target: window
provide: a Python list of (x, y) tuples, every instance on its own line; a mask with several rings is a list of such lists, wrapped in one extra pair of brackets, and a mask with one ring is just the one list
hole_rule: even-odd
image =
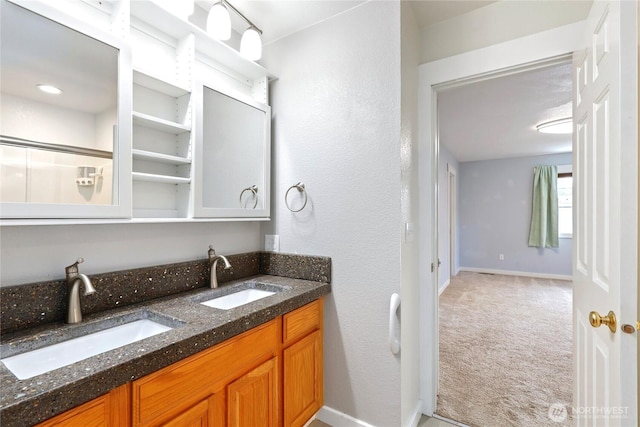
[(571, 172), (560, 172), (559, 170), (557, 180), (558, 202), (558, 232), (560, 238), (572, 238), (573, 223), (572, 222), (572, 189), (573, 185), (572, 174)]

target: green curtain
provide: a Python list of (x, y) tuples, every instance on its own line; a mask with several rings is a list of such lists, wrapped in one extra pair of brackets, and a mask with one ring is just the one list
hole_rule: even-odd
[(528, 246), (541, 248), (548, 247), (555, 248), (559, 247), (558, 236), (558, 207), (557, 184), (557, 166), (553, 165), (544, 165), (535, 167), (534, 175), (533, 196), (533, 204), (531, 224)]

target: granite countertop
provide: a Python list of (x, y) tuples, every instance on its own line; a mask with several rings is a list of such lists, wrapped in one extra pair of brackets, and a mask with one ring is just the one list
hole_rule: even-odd
[[(95, 314), (85, 315), (83, 322), (77, 325), (67, 325), (60, 322), (31, 328), (5, 336), (0, 347), (2, 357), (11, 356), (17, 346), (35, 348), (77, 329), (94, 330), (102, 325), (112, 326), (140, 319), (150, 319), (175, 328), (168, 331), (26, 380), (18, 380), (4, 365), (0, 363), (0, 425), (7, 427), (32, 425), (93, 399), (121, 385), (144, 376), (203, 350), (313, 301), (330, 292), (331, 287), (328, 283), (266, 275), (258, 275), (221, 284), (218, 289), (202, 288)], [(203, 305), (198, 302), (229, 293), (235, 288), (243, 286), (246, 281), (281, 287), (281, 291), (266, 298), (229, 310), (220, 310)]]

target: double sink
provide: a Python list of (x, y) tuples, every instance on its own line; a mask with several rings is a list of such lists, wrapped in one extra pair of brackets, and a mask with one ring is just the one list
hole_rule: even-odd
[[(0, 349), (3, 356), (8, 355), (0, 360), (19, 380), (25, 380), (109, 351), (128, 345), (182, 326), (183, 322), (145, 309), (141, 309), (126, 315), (114, 317), (90, 324), (69, 327), (65, 334), (52, 336), (37, 344), (27, 340), (23, 343), (14, 343), (11, 347), (3, 345)], [(191, 298), (191, 302), (199, 303), (205, 306), (220, 310), (230, 310), (273, 295), (289, 288), (288, 287), (251, 281), (247, 281), (228, 288), (224, 287)]]

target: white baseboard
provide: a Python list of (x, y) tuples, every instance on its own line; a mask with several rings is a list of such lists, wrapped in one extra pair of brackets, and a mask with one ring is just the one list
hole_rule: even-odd
[[(374, 426), (361, 420), (359, 420), (346, 414), (324, 405), (305, 425), (306, 426), (316, 419), (332, 426), (333, 427), (374, 427)], [(411, 418), (405, 427), (417, 427), (422, 416), (422, 411), (421, 409), (422, 405), (421, 401), (417, 401)]]
[(438, 294), (439, 296), (442, 295), (442, 294), (449, 285), (451, 281), (450, 277), (438, 290)]
[(317, 419), (334, 427), (374, 427), (374, 426), (363, 421), (350, 416), (346, 414), (326, 406), (324, 406), (317, 412), (316, 419)]
[(416, 403), (411, 420), (404, 426), (407, 427), (417, 427), (420, 420), (422, 416), (422, 410), (421, 412), (422, 403), (419, 399)]
[(547, 279), (563, 280), (567, 280), (571, 281), (573, 276), (569, 275), (549, 274), (541, 273), (527, 272), (519, 271), (512, 271), (496, 269), (492, 269), (469, 267), (460, 267), (460, 271), (464, 271), (481, 273), (485, 273), (503, 275), (507, 275), (529, 277)]

